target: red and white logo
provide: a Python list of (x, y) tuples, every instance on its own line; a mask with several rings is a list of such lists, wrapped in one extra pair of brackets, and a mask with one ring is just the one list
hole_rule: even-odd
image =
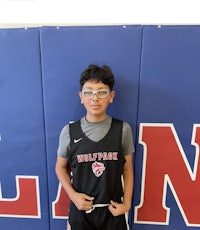
[(104, 164), (96, 161), (92, 164), (92, 170), (96, 177), (100, 177), (103, 173), (105, 169)]

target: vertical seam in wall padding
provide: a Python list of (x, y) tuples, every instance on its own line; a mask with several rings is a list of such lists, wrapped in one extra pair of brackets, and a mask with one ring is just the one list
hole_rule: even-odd
[[(140, 92), (141, 78), (141, 73), (142, 63), (143, 47), (144, 31), (144, 27), (142, 27), (141, 41), (140, 48), (141, 46), (140, 52), (141, 50), (140, 54), (140, 58), (139, 71), (139, 75), (138, 90), (138, 94), (137, 98), (138, 100), (137, 104), (137, 108), (136, 123), (137, 124), (136, 131), (136, 137), (138, 136), (139, 128), (138, 123), (139, 117), (138, 119), (139, 107)], [(136, 141), (135, 139), (135, 144), (137, 144)]]
[(45, 155), (46, 153), (45, 158), (46, 167), (47, 183), (47, 197), (48, 203), (47, 205), (48, 209), (49, 229), (51, 229), (50, 226), (50, 202), (49, 193), (48, 176), (48, 172), (47, 155), (47, 138), (46, 127), (45, 110), (45, 106), (44, 93), (44, 89), (43, 74), (43, 70), (42, 57), (41, 40), (41, 28), (38, 29), (39, 37), (39, 42), (40, 58), (40, 66), (41, 72), (40, 77), (41, 75), (41, 79), (42, 99), (43, 115), (44, 124), (43, 122), (44, 126), (44, 132), (45, 138), (44, 142), (45, 140), (44, 146), (45, 144)]
[[(138, 117), (139, 109), (139, 105), (140, 91), (141, 75), (142, 58), (143, 48), (143, 38), (144, 28), (142, 25), (141, 36), (140, 51), (140, 55), (139, 72), (138, 89), (137, 101), (137, 105), (136, 120), (136, 129), (135, 129), (136, 131), (135, 138), (136, 136), (135, 141), (135, 147), (137, 147), (137, 143), (139, 130)], [(134, 213), (134, 206), (132, 206), (131, 211), (131, 217), (133, 217)], [(133, 230), (134, 222), (134, 217), (133, 220), (131, 222), (131, 230)], [(134, 160), (134, 169), (135, 167), (135, 158)], [(136, 148), (135, 151), (136, 153)]]

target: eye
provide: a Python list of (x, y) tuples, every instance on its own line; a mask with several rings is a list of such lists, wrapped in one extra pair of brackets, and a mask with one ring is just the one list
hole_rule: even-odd
[(90, 98), (94, 97), (93, 96), (93, 91), (85, 90), (87, 91), (82, 91), (82, 93), (85, 97)]
[(108, 96), (109, 92), (109, 90), (103, 89), (102, 90), (98, 90), (97, 92), (97, 96), (100, 98), (104, 98)]

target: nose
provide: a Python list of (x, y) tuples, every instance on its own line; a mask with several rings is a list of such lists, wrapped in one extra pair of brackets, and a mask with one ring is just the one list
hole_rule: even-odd
[(95, 94), (94, 92), (93, 98), (92, 96), (92, 100), (99, 100), (99, 99), (96, 92)]

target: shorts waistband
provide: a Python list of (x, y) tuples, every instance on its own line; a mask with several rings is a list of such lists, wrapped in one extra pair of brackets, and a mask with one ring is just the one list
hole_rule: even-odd
[(86, 211), (86, 213), (91, 213), (95, 208), (106, 207), (110, 205), (108, 204), (96, 204), (92, 205), (92, 208), (91, 209)]

